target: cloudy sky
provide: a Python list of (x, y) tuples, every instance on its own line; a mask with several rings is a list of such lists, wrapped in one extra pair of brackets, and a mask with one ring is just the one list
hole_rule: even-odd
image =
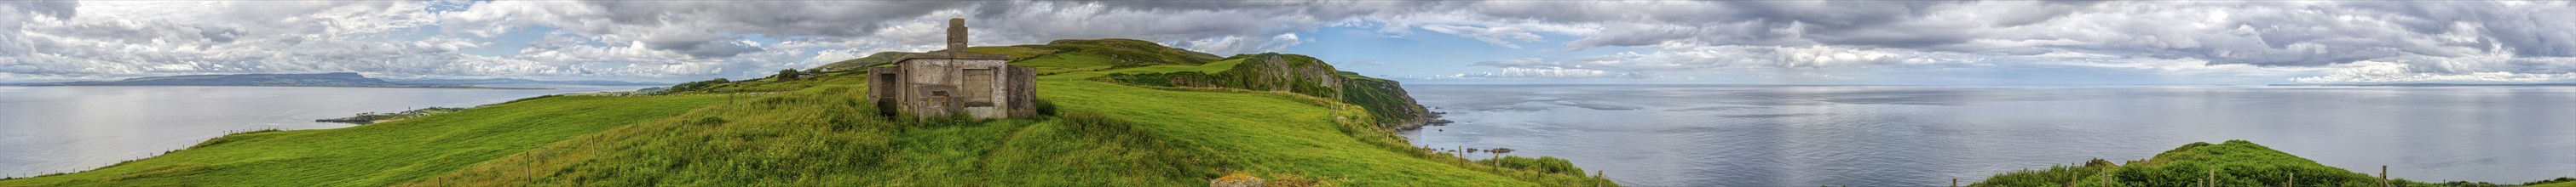
[(2435, 82), (2576, 82), (2576, 6), (2566, 1), (2124, 1), (2090, 2), (2018, 1), (1196, 1), (700, 1), (592, 2), (564, 1), (0, 1), (0, 82), (45, 82), (197, 74), (355, 72), (387, 78), (473, 78), (602, 79), (666, 81), (755, 77), (786, 68), (807, 68), (880, 51), (921, 51), (938, 47), (943, 19), (968, 18), (977, 45), (1035, 44), (1055, 39), (1132, 38), (1218, 54), (1280, 52), (1316, 55), (1346, 70), (1415, 83), (1632, 83), (2026, 85), (2158, 85)]

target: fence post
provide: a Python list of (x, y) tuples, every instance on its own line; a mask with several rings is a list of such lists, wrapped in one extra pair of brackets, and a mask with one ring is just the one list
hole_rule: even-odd
[(2389, 187), (2390, 185), (2388, 181), (2388, 168), (2385, 164), (2381, 168), (2379, 183), (2381, 187)]
[(2205, 168), (2205, 177), (2203, 180), (2203, 186), (2212, 187), (2216, 186), (2214, 174), (2214, 168)]
[(2113, 183), (2112, 184), (2113, 179), (2109, 169), (2113, 168), (2106, 168), (2101, 171), (2102, 179), (2103, 186), (2107, 187), (2111, 187)]

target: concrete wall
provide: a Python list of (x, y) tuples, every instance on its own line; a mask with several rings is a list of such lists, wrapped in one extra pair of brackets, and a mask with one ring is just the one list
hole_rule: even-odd
[[(947, 116), (960, 112), (979, 119), (1034, 117), (1034, 72), (1028, 68), (1007, 65), (1006, 61), (997, 59), (964, 59), (912, 58), (896, 63), (897, 67), (871, 68), (869, 86), (872, 99), (880, 101), (881, 109), (891, 109), (923, 117)], [(978, 81), (965, 80), (970, 70), (989, 72), (988, 80)], [(891, 74), (896, 80), (881, 80)], [(964, 85), (976, 82), (986, 83), (982, 85)]]
[[(956, 80), (951, 84), (959, 84), (956, 86), (978, 86), (989, 92), (977, 93), (972, 95), (983, 97), (981, 101), (991, 102), (983, 105), (968, 105), (970, 100), (960, 99), (958, 104), (972, 117), (980, 119), (1007, 118), (1007, 110), (1003, 106), (1008, 106), (1009, 84), (1014, 78), (1006, 75), (1008, 66), (1001, 60), (949, 60), (958, 69), (953, 69)], [(989, 84), (981, 85), (961, 85), (968, 82), (961, 79), (967, 78), (964, 72), (970, 69), (985, 71), (992, 74), (991, 80), (980, 81)]]
[(900, 110), (896, 107), (901, 105), (902, 98), (907, 98), (900, 94), (909, 91), (906, 89), (902, 89), (897, 86), (902, 85), (901, 74), (899, 67), (873, 67), (867, 69), (866, 77), (868, 80), (866, 87), (869, 101), (874, 102), (881, 115), (890, 115)]

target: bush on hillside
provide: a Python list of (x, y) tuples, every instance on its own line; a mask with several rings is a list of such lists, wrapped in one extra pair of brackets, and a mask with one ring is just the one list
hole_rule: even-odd
[(1537, 158), (1531, 158), (1515, 156), (1504, 156), (1506, 157), (1476, 161), (1483, 164), (1494, 165), (1501, 167), (1535, 171), (1547, 173), (1582, 175), (1584, 171), (1570, 163), (1570, 161), (1559, 158), (1544, 156)]
[(2553, 179), (2538, 181), (2528, 182), (2521, 184), (2527, 186), (2545, 184), (2564, 182), (2576, 182), (2576, 177), (2561, 177)]
[(1033, 99), (1033, 107), (1036, 114), (1043, 116), (1056, 116), (1058, 113), (1058, 106), (1054, 103), (1052, 101), (1041, 98), (1037, 99)]
[(670, 88), (662, 90), (662, 94), (667, 94), (701, 90), (720, 84), (732, 82), (730, 80), (722, 78), (719, 78), (710, 80), (683, 83), (672, 86)]
[(777, 81), (790, 81), (798, 79), (800, 74), (799, 72), (793, 69), (782, 69), (777, 74), (772, 77)]

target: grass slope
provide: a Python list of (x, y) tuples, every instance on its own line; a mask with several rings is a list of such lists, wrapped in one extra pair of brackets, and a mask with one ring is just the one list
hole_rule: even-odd
[(167, 186), (190, 185), (232, 186), (380, 186), (442, 174), (492, 159), (523, 152), (545, 144), (628, 124), (665, 117), (718, 101), (723, 98), (702, 96), (672, 96), (668, 97), (546, 97), (414, 119), (337, 129), (251, 132), (220, 137), (189, 148), (151, 158), (121, 163), (90, 171), (22, 179), (0, 180), (0, 186), (38, 186), (61, 185), (99, 186)]
[(815, 69), (826, 71), (839, 71), (860, 70), (869, 67), (890, 63), (897, 58), (914, 53), (910, 52), (878, 52), (859, 58), (851, 59), (827, 64), (814, 68)]
[[(2047, 169), (2017, 171), (2000, 174), (1970, 186), (2197, 186), (2205, 182), (2225, 186), (2378, 186), (2380, 181), (2376, 176), (2328, 166), (2242, 140), (2231, 140), (2218, 144), (2196, 142), (2167, 151), (2145, 160), (2129, 161), (2125, 164), (2114, 164), (2109, 161), (2097, 159), (2074, 166), (2054, 166)], [(2459, 182), (2429, 183), (2400, 179), (2390, 179), (2387, 183), (2397, 186), (2500, 186), (2496, 184), (2480, 182)]]
[[(792, 80), (719, 81), (670, 96), (622, 97), (549, 97), (396, 122), (348, 128), (249, 133), (226, 136), (192, 149), (91, 171), (23, 179), (0, 180), (0, 186), (101, 185), (255, 185), (262, 186), (351, 185), (361, 186), (614, 185), (764, 186), (907, 185), (968, 186), (1196, 186), (1226, 174), (1251, 174), (1283, 185), (1440, 186), (1613, 186), (1605, 178), (1584, 175), (1559, 159), (1510, 158), (1507, 162), (1479, 162), (1411, 147), (1392, 131), (1372, 125), (1373, 117), (1360, 106), (1296, 93), (1209, 88), (1142, 87), (1085, 80), (1108, 73), (1215, 72), (1231, 69), (1240, 60), (1120, 67), (1134, 64), (1074, 53), (1053, 53), (1067, 58), (1028, 58), (1014, 63), (1070, 68), (1040, 77), (1038, 96), (1059, 106), (1062, 114), (1032, 119), (975, 121), (946, 118), (919, 121), (881, 119), (864, 99), (863, 76), (848, 71)], [(1163, 57), (1213, 57), (1201, 54), (1157, 54)]]
[[(985, 54), (1004, 55), (1010, 57), (1011, 64), (1034, 67), (1042, 74), (1077, 71), (1087, 71), (1160, 65), (1198, 65), (1224, 59), (1215, 55), (1164, 46), (1153, 42), (1129, 39), (1066, 39), (1053, 41), (1047, 44), (1006, 46), (983, 46), (969, 47), (968, 52)], [(815, 69), (830, 71), (850, 71), (889, 64), (901, 56), (919, 52), (878, 52), (865, 57), (826, 64)]]
[(2527, 186), (2534, 187), (2576, 187), (2576, 181), (2572, 181), (2568, 182), (2545, 183), (2530, 185)]

